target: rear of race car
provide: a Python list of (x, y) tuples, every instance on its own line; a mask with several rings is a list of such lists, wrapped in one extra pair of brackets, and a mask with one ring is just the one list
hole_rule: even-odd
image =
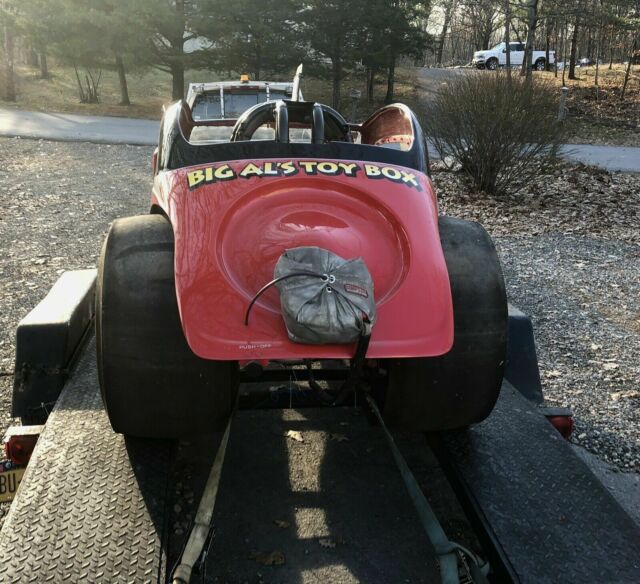
[[(390, 426), (421, 431), (463, 427), (486, 418), (495, 403), (501, 383), (506, 339), (506, 299), (500, 266), (491, 239), (480, 225), (439, 215), (430, 179), (418, 170), (393, 163), (342, 158), (281, 157), (273, 158), (221, 160), (159, 172), (154, 181), (152, 214), (114, 221), (106, 239), (99, 264), (96, 325), (99, 373), (104, 402), (114, 430), (130, 435), (179, 438), (223, 425), (235, 404), (242, 365), (276, 363), (280, 368), (338, 359), (348, 362), (341, 390), (374, 391)], [(310, 385), (317, 389), (310, 368)]]

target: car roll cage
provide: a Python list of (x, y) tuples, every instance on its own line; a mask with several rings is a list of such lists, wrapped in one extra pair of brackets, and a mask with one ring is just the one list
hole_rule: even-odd
[(270, 102), (258, 104), (247, 110), (237, 121), (232, 132), (230, 142), (234, 142), (250, 140), (257, 129), (262, 125), (273, 122), (275, 126), (275, 142), (290, 143), (289, 135), (290, 123), (309, 124), (312, 131), (312, 144), (324, 144), (326, 140), (352, 142), (349, 124), (338, 112), (329, 107), (318, 103), (287, 100), (278, 100)]
[[(160, 131), (156, 172), (232, 160), (253, 160), (277, 158), (317, 158), (366, 161), (392, 164), (413, 169), (428, 175), (428, 153), (422, 129), (413, 111), (404, 104), (391, 104), (379, 109), (361, 124), (351, 124), (337, 111), (326, 105), (313, 102), (279, 100), (258, 104), (247, 110), (236, 121), (229, 141), (213, 143), (190, 141), (193, 128), (203, 126), (231, 125), (233, 120), (194, 121), (188, 103), (179, 100), (165, 110)], [(295, 125), (310, 125), (312, 132), (311, 143), (292, 142), (289, 138), (289, 128)], [(259, 126), (273, 122), (275, 129), (275, 140), (250, 140)], [(390, 141), (384, 139), (400, 134), (406, 138), (407, 149), (384, 148)], [(354, 142), (354, 136), (359, 136), (359, 143)]]

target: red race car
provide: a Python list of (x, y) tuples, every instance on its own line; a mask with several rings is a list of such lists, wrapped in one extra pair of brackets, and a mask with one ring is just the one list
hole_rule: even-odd
[[(273, 278), (275, 265), (287, 250), (315, 247), (346, 259), (361, 258), (369, 271), (374, 289), (376, 318), (366, 350), (358, 360), (357, 390), (373, 391), (390, 426), (424, 431), (466, 427), (485, 418), (493, 408), (501, 385), (506, 342), (507, 310), (502, 273), (493, 244), (480, 224), (438, 215), (437, 202), (429, 176), (424, 136), (414, 113), (401, 103), (382, 107), (362, 124), (350, 124), (331, 107), (312, 102), (279, 100), (256, 104), (236, 120), (195, 121), (187, 104), (181, 101), (166, 109), (156, 152), (150, 214), (116, 220), (107, 234), (99, 265), (96, 325), (98, 366), (103, 399), (114, 430), (132, 436), (183, 437), (223, 425), (233, 409), (241, 380), (287, 379), (294, 367), (299, 380), (304, 373), (323, 404), (330, 402), (341, 371), (346, 379), (353, 375), (357, 343), (309, 344), (292, 340), (282, 315), (278, 290), (274, 287), (256, 295)], [(325, 360), (344, 362), (343, 369), (331, 370), (331, 382), (320, 390)], [(340, 293), (368, 293), (346, 286)]]

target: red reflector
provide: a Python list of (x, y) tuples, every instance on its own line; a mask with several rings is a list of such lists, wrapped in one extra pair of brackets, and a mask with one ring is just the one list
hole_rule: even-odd
[(547, 418), (550, 422), (563, 437), (568, 440), (573, 432), (574, 426), (574, 422), (572, 416), (551, 415), (553, 416), (547, 416)]
[(41, 426), (15, 426), (9, 428), (5, 436), (4, 443), (5, 456), (16, 465), (21, 466), (26, 466), (35, 448), (38, 439), (43, 427)]

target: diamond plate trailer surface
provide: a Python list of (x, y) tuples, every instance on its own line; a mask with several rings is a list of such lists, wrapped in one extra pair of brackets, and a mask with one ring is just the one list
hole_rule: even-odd
[(640, 582), (640, 529), (549, 422), (510, 384), (504, 383), (496, 408), (488, 419), (464, 433), (445, 433), (432, 439), (432, 446), (467, 514), (471, 519), (500, 582), (541, 584), (591, 582), (603, 584)]
[(54, 582), (85, 583), (115, 583), (120, 582), (153, 583), (164, 581), (165, 519), (166, 492), (174, 448), (171, 444), (157, 441), (129, 440), (111, 430), (99, 393), (95, 365), (95, 346), (91, 342), (71, 380), (65, 387), (39, 441), (0, 534), (0, 582), (13, 584)]

